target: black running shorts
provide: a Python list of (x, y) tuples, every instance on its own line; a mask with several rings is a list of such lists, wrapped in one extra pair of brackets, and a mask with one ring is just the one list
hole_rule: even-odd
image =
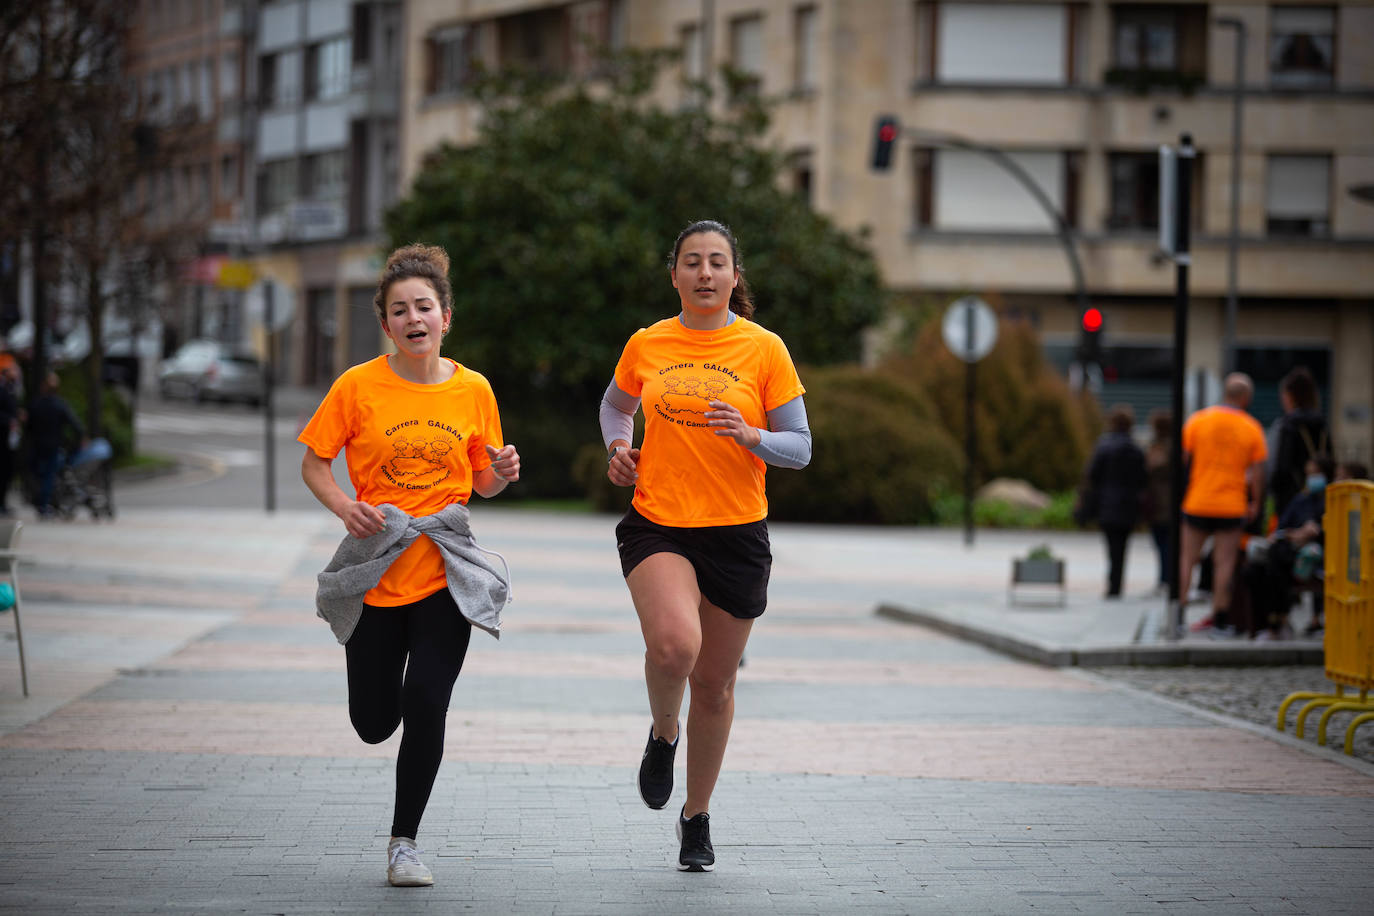
[(627, 577), (645, 558), (657, 553), (672, 553), (685, 557), (695, 569), (699, 589), (707, 600), (738, 619), (753, 619), (765, 611), (772, 558), (766, 521), (737, 525), (688, 528), (663, 526), (646, 519), (631, 506), (615, 530), (623, 574)]

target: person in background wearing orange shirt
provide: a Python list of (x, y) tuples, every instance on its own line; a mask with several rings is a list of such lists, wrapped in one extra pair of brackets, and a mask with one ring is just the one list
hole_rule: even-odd
[[(499, 609), (508, 597), (508, 581), (486, 564), (468, 529), (466, 503), (473, 492), (492, 498), (519, 477), (520, 461), (514, 445), (504, 444), (492, 387), (481, 374), (440, 355), (441, 343), (453, 320), (448, 256), (439, 247), (408, 245), (390, 254), (373, 301), (380, 323), (396, 350), (343, 372), (298, 438), (306, 446), (301, 475), (316, 498), (342, 520), (348, 534), (321, 578), (317, 606), (345, 647), (350, 717), (359, 736), (369, 744), (384, 741), (404, 722), (398, 755), (395, 805), (388, 854), (388, 881), (395, 886), (431, 885), (434, 877), (419, 859), (415, 837), (442, 758), (447, 707), (469, 645), (472, 624), (499, 636)], [(344, 492), (334, 479), (330, 464), (343, 448), (355, 497)]]
[[(682, 700), (688, 682), (691, 686), (687, 733), (686, 798), (677, 818), (680, 871), (712, 871), (715, 860), (709, 829), (709, 803), (719, 775), (733, 718), (735, 678), (754, 620), (765, 611), (771, 562), (764, 480), (767, 465), (801, 469), (811, 460), (811, 438), (802, 397), (804, 389), (782, 339), (752, 321), (753, 306), (733, 233), (721, 223), (709, 220), (690, 223), (678, 237), (668, 260), (669, 276), (680, 300), (680, 313), (636, 332), (627, 342), (601, 406), (601, 430), (609, 455), (608, 477), (615, 485), (636, 487), (632, 505), (616, 530), (621, 563), (646, 643), (645, 673), (652, 723), (637, 779), (641, 798), (650, 809), (662, 809), (671, 797)], [(641, 447), (633, 447), (633, 415), (642, 405), (646, 429)]]
[(1191, 585), (1192, 574), (1208, 536), (1212, 538), (1213, 583), (1211, 616), (1192, 624), (1193, 631), (1212, 631), (1215, 635), (1228, 636), (1236, 632), (1228, 619), (1231, 594), (1243, 526), (1257, 517), (1263, 490), (1263, 464), (1268, 456), (1262, 427), (1246, 410), (1253, 397), (1253, 381), (1243, 373), (1231, 373), (1224, 381), (1222, 404), (1200, 410), (1187, 419), (1182, 432), (1182, 445), (1189, 476), (1182, 504), (1179, 592), (1185, 600)]

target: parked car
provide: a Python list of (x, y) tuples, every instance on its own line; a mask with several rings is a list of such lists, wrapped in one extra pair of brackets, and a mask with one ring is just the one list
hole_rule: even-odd
[(262, 402), (264, 395), (263, 367), (254, 356), (231, 351), (226, 345), (214, 340), (192, 340), (184, 345), (170, 358), (164, 362), (160, 373), (159, 388), (163, 397), (186, 397), (196, 401), (242, 401), (255, 406)]

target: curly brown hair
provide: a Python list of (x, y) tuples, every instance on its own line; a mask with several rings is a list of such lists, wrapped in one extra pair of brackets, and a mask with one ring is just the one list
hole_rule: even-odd
[(450, 262), (447, 254), (441, 247), (414, 243), (397, 249), (391, 253), (380, 278), (374, 300), (374, 308), (380, 321), (385, 325), (388, 290), (393, 283), (407, 279), (420, 279), (429, 283), (438, 295), (441, 312), (446, 316), (452, 313), (452, 299), (449, 271)]

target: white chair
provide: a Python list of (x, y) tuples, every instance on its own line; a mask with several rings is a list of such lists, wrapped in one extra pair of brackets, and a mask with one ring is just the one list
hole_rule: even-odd
[(8, 578), (14, 590), (14, 605), (10, 610), (13, 615), (19, 654), (22, 688), (24, 697), (29, 696), (20, 613), (20, 597), (18, 577), (19, 555), (16, 550), (23, 522), (13, 519), (0, 519), (0, 577)]

